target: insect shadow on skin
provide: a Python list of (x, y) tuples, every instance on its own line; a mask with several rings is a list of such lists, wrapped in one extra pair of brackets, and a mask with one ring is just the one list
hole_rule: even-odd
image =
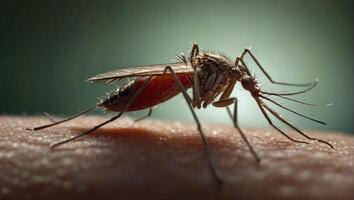
[[(294, 139), (288, 135), (274, 124), (268, 115), (271, 115), (307, 139), (319, 142), (333, 148), (329, 142), (309, 136), (293, 125), (265, 103), (263, 100), (267, 101), (295, 114), (321, 124), (327, 125), (325, 123), (302, 114), (288, 108), (278, 103), (270, 97), (277, 97), (307, 105), (320, 106), (316, 104), (312, 104), (287, 97), (289, 96), (304, 93), (314, 88), (318, 82), (317, 78), (314, 82), (299, 84), (274, 81), (261, 65), (249, 48), (245, 48), (241, 55), (236, 58), (235, 63), (224, 55), (210, 52), (200, 52), (197, 44), (193, 43), (192, 49), (188, 58), (183, 55), (177, 55), (178, 63), (173, 63), (150, 65), (121, 69), (97, 75), (87, 80), (93, 82), (103, 81), (110, 83), (128, 78), (135, 78), (133, 80), (113, 92), (107, 97), (92, 107), (66, 119), (54, 122), (50, 124), (33, 128), (30, 130), (38, 130), (46, 128), (68, 121), (93, 110), (100, 107), (106, 108), (109, 111), (118, 112), (117, 115), (74, 137), (52, 144), (51, 147), (53, 148), (81, 137), (88, 134), (105, 125), (117, 119), (125, 112), (136, 111), (149, 108), (148, 114), (142, 118), (136, 120), (139, 121), (151, 115), (152, 111), (152, 107), (168, 100), (181, 93), (185, 99), (195, 121), (203, 143), (205, 151), (211, 171), (217, 182), (221, 184), (222, 180), (211, 157), (209, 146), (199, 119), (193, 109), (207, 108), (210, 105), (217, 107), (224, 107), (229, 115), (234, 126), (248, 147), (256, 161), (259, 162), (260, 158), (255, 150), (243, 132), (238, 125), (237, 108), (237, 98), (230, 96), (237, 82), (240, 82), (243, 88), (248, 91), (256, 102), (263, 115), (271, 126), (288, 139), (298, 143), (308, 144), (310, 142)], [(255, 77), (251, 74), (249, 69), (244, 60), (246, 54), (250, 57), (271, 83), (281, 85), (307, 87), (301, 91), (285, 93), (269, 92), (261, 90)], [(192, 97), (185, 91), (192, 88)], [(229, 107), (233, 104), (234, 106), (233, 113)]]
[[(181, 133), (194, 130), (187, 128), (168, 136), (166, 134), (170, 127), (159, 127), (158, 129), (154, 128), (146, 128), (144, 124), (142, 127), (138, 126), (130, 127), (107, 128), (103, 127), (99, 129), (92, 133), (92, 135), (99, 136), (102, 138), (102, 142), (109, 140), (116, 140), (124, 142), (122, 143), (143, 144), (150, 144), (154, 146), (165, 146), (166, 148), (183, 147), (183, 149), (198, 149), (202, 146), (199, 135), (190, 134), (180, 137)], [(212, 146), (216, 148), (220, 148), (225, 146), (229, 146), (233, 143), (225, 138), (218, 138), (218, 140), (212, 140), (209, 142)], [(81, 127), (73, 128), (73, 130), (80, 132), (87, 130), (87, 129)], [(241, 147), (242, 151), (245, 151), (249, 149)]]

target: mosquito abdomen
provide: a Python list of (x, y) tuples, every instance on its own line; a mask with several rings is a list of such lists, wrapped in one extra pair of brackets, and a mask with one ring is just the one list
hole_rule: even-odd
[[(149, 108), (156, 105), (166, 101), (180, 93), (180, 91), (175, 82), (171, 74), (167, 74), (163, 76), (156, 76), (150, 79), (146, 86), (130, 105), (126, 111), (135, 111), (144, 109)], [(122, 87), (116, 92), (112, 94), (102, 101), (101, 106), (105, 107), (107, 110), (112, 111), (118, 112), (122, 111), (129, 101), (144, 84), (148, 77), (143, 77), (135, 80)], [(188, 75), (180, 74), (182, 75), (177, 75), (182, 84), (186, 89), (191, 88), (192, 84)]]

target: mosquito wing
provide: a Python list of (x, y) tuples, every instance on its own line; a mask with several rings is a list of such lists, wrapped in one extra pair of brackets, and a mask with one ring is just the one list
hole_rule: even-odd
[[(98, 81), (102, 81), (111, 82), (119, 79), (131, 77), (147, 76), (156, 75), (160, 75), (164, 73), (164, 70), (166, 66), (171, 66), (174, 71), (177, 74), (183, 73), (184, 74), (192, 74), (194, 69), (190, 66), (182, 62), (180, 63), (175, 63), (161, 64), (149, 65), (133, 67), (121, 69), (116, 70), (100, 74), (97, 75), (88, 79), (87, 81), (91, 81), (93, 82)], [(170, 73), (168, 70), (166, 73)]]

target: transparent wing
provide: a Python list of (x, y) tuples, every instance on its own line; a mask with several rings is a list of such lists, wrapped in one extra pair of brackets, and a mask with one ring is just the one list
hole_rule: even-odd
[[(121, 69), (116, 70), (100, 74), (97, 75), (88, 79), (87, 81), (91, 81), (93, 82), (98, 81), (102, 81), (111, 82), (116, 80), (119, 79), (130, 77), (149, 76), (154, 75), (158, 75), (163, 74), (164, 70), (166, 66), (171, 66), (174, 71), (178, 74), (181, 73), (188, 74), (192, 74), (194, 69), (190, 66), (192, 65), (187, 65), (184, 63), (168, 63), (166, 64), (161, 64), (149, 65), (133, 67)], [(168, 70), (166, 73), (170, 73)]]

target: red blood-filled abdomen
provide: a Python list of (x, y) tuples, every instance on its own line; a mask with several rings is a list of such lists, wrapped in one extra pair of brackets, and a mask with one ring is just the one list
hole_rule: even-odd
[[(133, 101), (130, 105), (127, 111), (135, 111), (151, 107), (158, 104), (166, 101), (175, 96), (181, 92), (171, 75), (167, 74), (163, 76), (156, 76), (150, 79), (145, 88), (141, 92)], [(110, 97), (103, 101), (101, 105), (107, 108), (107, 110), (114, 111), (118, 112), (123, 110), (125, 106), (139, 90), (139, 88), (143, 86), (148, 77), (143, 77), (137, 79), (130, 83), (120, 89), (118, 93), (111, 95)], [(188, 75), (177, 75), (177, 76), (186, 90), (192, 86)]]

